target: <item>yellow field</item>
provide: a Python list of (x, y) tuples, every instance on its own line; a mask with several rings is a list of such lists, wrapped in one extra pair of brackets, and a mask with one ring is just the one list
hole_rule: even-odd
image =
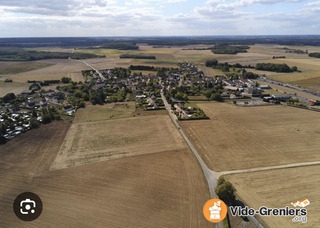
[(0, 82), (0, 97), (2, 97), (7, 94), (10, 93), (20, 94), (22, 92), (29, 89), (29, 85), (26, 83), (16, 83), (14, 82), (10, 83)]
[[(1, 227), (143, 227), (213, 227), (203, 218), (202, 211), (203, 204), (209, 199), (209, 192), (202, 172), (195, 158), (188, 149), (176, 150), (84, 165), (70, 168), (52, 171), (48, 170), (58, 152), (70, 125), (59, 122), (55, 122), (27, 132), (11, 140), (6, 145), (0, 145), (0, 177), (1, 181), (0, 190), (0, 203), (2, 208), (0, 211)], [(12, 211), (12, 207), (15, 197), (26, 190), (34, 192), (40, 196), (44, 206), (41, 216), (33, 222), (24, 222), (19, 220)], [(123, 132), (128, 130), (124, 127)]]
[(52, 166), (52, 169), (57, 169), (75, 166), (95, 162), (138, 155), (154, 153), (165, 151), (178, 150), (186, 147), (181, 136), (177, 133), (168, 116), (160, 115), (161, 116), (143, 117), (135, 117), (102, 121), (88, 122), (78, 123), (73, 124), (70, 129), (55, 161)]
[(320, 146), (320, 130), (319, 113), (293, 108), (283, 106), (241, 107), (232, 104), (222, 103), (198, 103), (198, 105), (210, 118), (210, 120), (196, 121), (187, 121), (181, 122), (181, 125), (190, 139), (198, 150), (209, 167), (215, 171), (233, 170), (277, 165), (320, 160), (320, 154), (318, 153)]
[(35, 80), (39, 81), (46, 80), (59, 80), (63, 77), (68, 77), (68, 76), (73, 78), (77, 81), (81, 80), (81, 76), (78, 74), (81, 74), (81, 70), (85, 70), (92, 69), (90, 68), (84, 64), (79, 62), (68, 60), (44, 60), (42, 61), (37, 61), (40, 63), (45, 63), (50, 64), (50, 66), (35, 70), (28, 71), (23, 73), (19, 73), (11, 76), (9, 77), (15, 82), (21, 82), (23, 83), (28, 81), (29, 80)]
[(94, 106), (87, 106), (87, 108), (78, 110), (73, 122), (76, 123), (90, 122), (97, 121), (111, 120), (120, 118), (133, 117), (135, 110), (135, 102), (128, 102), (124, 103), (120, 103), (108, 104), (102, 106), (98, 105)]
[[(268, 227), (320, 227), (320, 222), (319, 218), (320, 210), (320, 202), (317, 189), (319, 189), (320, 177), (319, 178), (320, 166), (308, 166), (310, 167), (305, 167), (285, 169), (250, 173), (229, 175), (225, 176), (227, 180), (231, 181), (237, 190), (236, 194), (241, 200), (245, 201), (248, 206), (257, 209), (262, 206), (266, 206), (272, 208), (283, 208), (287, 206), (293, 208), (290, 202), (294, 202), (308, 198), (311, 203), (305, 208), (308, 210), (307, 223), (302, 225), (301, 223), (294, 223), (291, 221), (293, 217), (264, 217), (263, 220), (267, 223)], [(304, 154), (303, 151), (300, 152)]]
[(53, 65), (49, 63), (39, 62), (1, 62), (0, 60), (0, 76), (3, 75), (7, 75), (7, 76), (15, 74), (29, 71), (43, 68)]
[[(209, 59), (216, 59), (220, 62), (227, 62), (232, 64), (237, 63), (244, 65), (250, 65), (254, 66), (258, 63), (262, 62), (279, 63), (287, 63), (290, 67), (295, 65), (303, 72), (299, 73), (279, 73), (264, 71), (247, 70), (266, 75), (272, 79), (290, 83), (311, 89), (320, 90), (320, 67), (318, 59), (308, 57), (307, 54), (302, 54), (286, 53), (283, 48), (287, 47), (293, 49), (309, 50), (309, 52), (319, 51), (320, 48), (307, 46), (303, 47), (299, 46), (263, 45), (256, 44), (251, 46), (247, 53), (240, 53), (236, 55), (226, 55), (214, 54), (209, 50), (182, 50), (185, 49), (204, 46), (199, 45), (176, 47), (153, 48), (152, 46), (145, 45), (141, 45), (138, 50), (91, 49), (77, 49), (76, 52), (83, 52), (108, 56), (105, 58), (85, 60), (98, 69), (111, 69), (115, 67), (128, 67), (131, 65), (145, 65), (159, 67), (177, 67), (177, 63), (183, 61), (192, 62), (198, 65), (205, 74), (207, 76), (226, 75), (220, 70), (215, 70), (204, 66), (205, 61)], [(54, 66), (48, 67), (42, 69), (14, 75), (12, 79), (17, 82), (24, 82), (28, 80), (61, 79), (64, 76), (68, 76), (77, 81), (83, 81), (81, 70), (90, 69), (86, 66), (75, 62), (71, 63), (52, 60), (39, 61), (39, 63), (54, 64)], [(132, 54), (155, 55), (157, 60), (137, 59), (119, 59), (120, 54)], [(273, 56), (286, 56), (286, 59), (272, 59)], [(65, 49), (55, 48), (49, 48), (50, 51), (62, 51)], [(47, 50), (45, 47), (38, 50)], [(64, 51), (72, 51), (68, 49)]]

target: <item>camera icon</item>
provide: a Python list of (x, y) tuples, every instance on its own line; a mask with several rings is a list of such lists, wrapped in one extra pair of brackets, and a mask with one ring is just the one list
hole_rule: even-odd
[(20, 213), (23, 214), (27, 214), (31, 213), (34, 214), (35, 212), (36, 206), (36, 202), (30, 199), (26, 199), (20, 202)]
[(34, 193), (30, 192), (24, 192), (17, 196), (13, 204), (13, 210), (16, 216), (20, 219), (24, 221), (32, 221), (38, 218), (42, 212), (43, 206), (42, 201), (38, 195)]

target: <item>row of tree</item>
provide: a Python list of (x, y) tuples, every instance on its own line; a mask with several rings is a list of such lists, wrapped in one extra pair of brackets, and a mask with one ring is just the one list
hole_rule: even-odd
[(255, 69), (256, 67), (256, 70), (270, 71), (277, 72), (293, 72), (298, 70), (296, 66), (294, 66), (290, 68), (287, 64), (283, 63), (284, 64), (265, 63), (257, 63)]
[(147, 71), (155, 71), (158, 69), (152, 66), (138, 65), (130, 65), (130, 70), (134, 70)]
[(216, 44), (212, 49), (212, 52), (215, 54), (231, 54), (246, 53), (250, 46), (244, 45), (230, 45), (226, 43), (218, 43), (220, 44)]
[(111, 49), (124, 50), (138, 50), (139, 48), (140, 47), (135, 44), (136, 43), (130, 42), (118, 42), (114, 41), (116, 42), (109, 42), (102, 45), (101, 44), (101, 48)]
[(141, 59), (156, 59), (156, 56), (150, 55), (143, 55), (127, 54), (124, 54), (120, 55), (121, 60), (122, 58), (126, 58)]
[(312, 52), (314, 53), (309, 53), (309, 57), (320, 58), (320, 53), (318, 52)]
[(32, 61), (46, 59), (68, 59), (69, 57), (73, 59), (84, 59), (102, 57), (106, 57), (104, 56), (99, 56), (94, 54), (84, 53), (75, 53), (69, 54), (71, 53), (57, 52), (37, 51), (33, 50), (29, 50), (13, 48), (8, 48), (4, 49), (0, 49), (0, 60), (3, 61)]

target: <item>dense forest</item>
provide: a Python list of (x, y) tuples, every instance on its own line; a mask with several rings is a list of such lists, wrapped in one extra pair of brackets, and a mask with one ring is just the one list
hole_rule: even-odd
[(212, 48), (212, 52), (215, 54), (231, 54), (246, 53), (247, 51), (250, 47), (246, 45), (230, 45), (226, 43), (219, 43), (221, 44), (217, 44)]
[(291, 68), (286, 64), (282, 63), (284, 64), (265, 63), (257, 63), (255, 69), (256, 67), (256, 70), (270, 71), (277, 72), (291, 72), (298, 71), (297, 67), (295, 66), (291, 67)]
[(32, 61), (46, 59), (68, 59), (69, 57), (73, 59), (84, 59), (102, 57), (106, 57), (104, 56), (98, 56), (93, 54), (83, 53), (75, 53), (69, 54), (71, 53), (55, 52), (48, 52), (42, 51), (28, 50), (16, 48), (3, 48), (1, 49), (0, 50), (0, 61)]
[(130, 65), (130, 70), (134, 70), (145, 71), (154, 71), (158, 70), (156, 68), (152, 66), (136, 65)]
[(141, 55), (127, 54), (124, 54), (120, 55), (120, 58), (126, 58), (141, 59), (156, 59), (156, 57), (151, 55)]
[(309, 57), (320, 58), (320, 53), (319, 52), (315, 52), (313, 53), (309, 53)]
[(139, 48), (140, 47), (135, 44), (136, 43), (130, 42), (108, 42), (110, 43), (106, 43), (102, 45), (101, 44), (101, 48), (111, 49), (124, 50), (138, 50)]
[[(265, 44), (294, 45), (301, 45), (320, 46), (320, 35), (302, 35), (288, 36), (282, 35), (284, 36), (192, 36), (170, 37), (93, 37), (69, 37), (35, 38), (0, 38), (0, 47), (73, 47), (80, 47), (84, 48), (89, 47), (95, 47), (103, 45), (112, 46), (113, 43), (124, 43), (128, 42), (134, 44), (133, 46), (138, 43), (146, 43), (152, 46), (179, 46), (201, 44), (210, 45), (214, 45), (218, 43), (227, 43), (230, 45), (242, 45)], [(133, 48), (137, 49), (137, 46)]]

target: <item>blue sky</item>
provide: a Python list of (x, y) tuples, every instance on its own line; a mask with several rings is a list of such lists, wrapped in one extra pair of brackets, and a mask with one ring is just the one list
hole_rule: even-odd
[(40, 37), (61, 36), (65, 37), (72, 36), (162, 36), (201, 35), (267, 35), (320, 34), (320, 0), (205, 0), (199, 1), (177, 0), (135, 0), (131, 1), (123, 0), (26, 0), (0, 0), (0, 37)]

